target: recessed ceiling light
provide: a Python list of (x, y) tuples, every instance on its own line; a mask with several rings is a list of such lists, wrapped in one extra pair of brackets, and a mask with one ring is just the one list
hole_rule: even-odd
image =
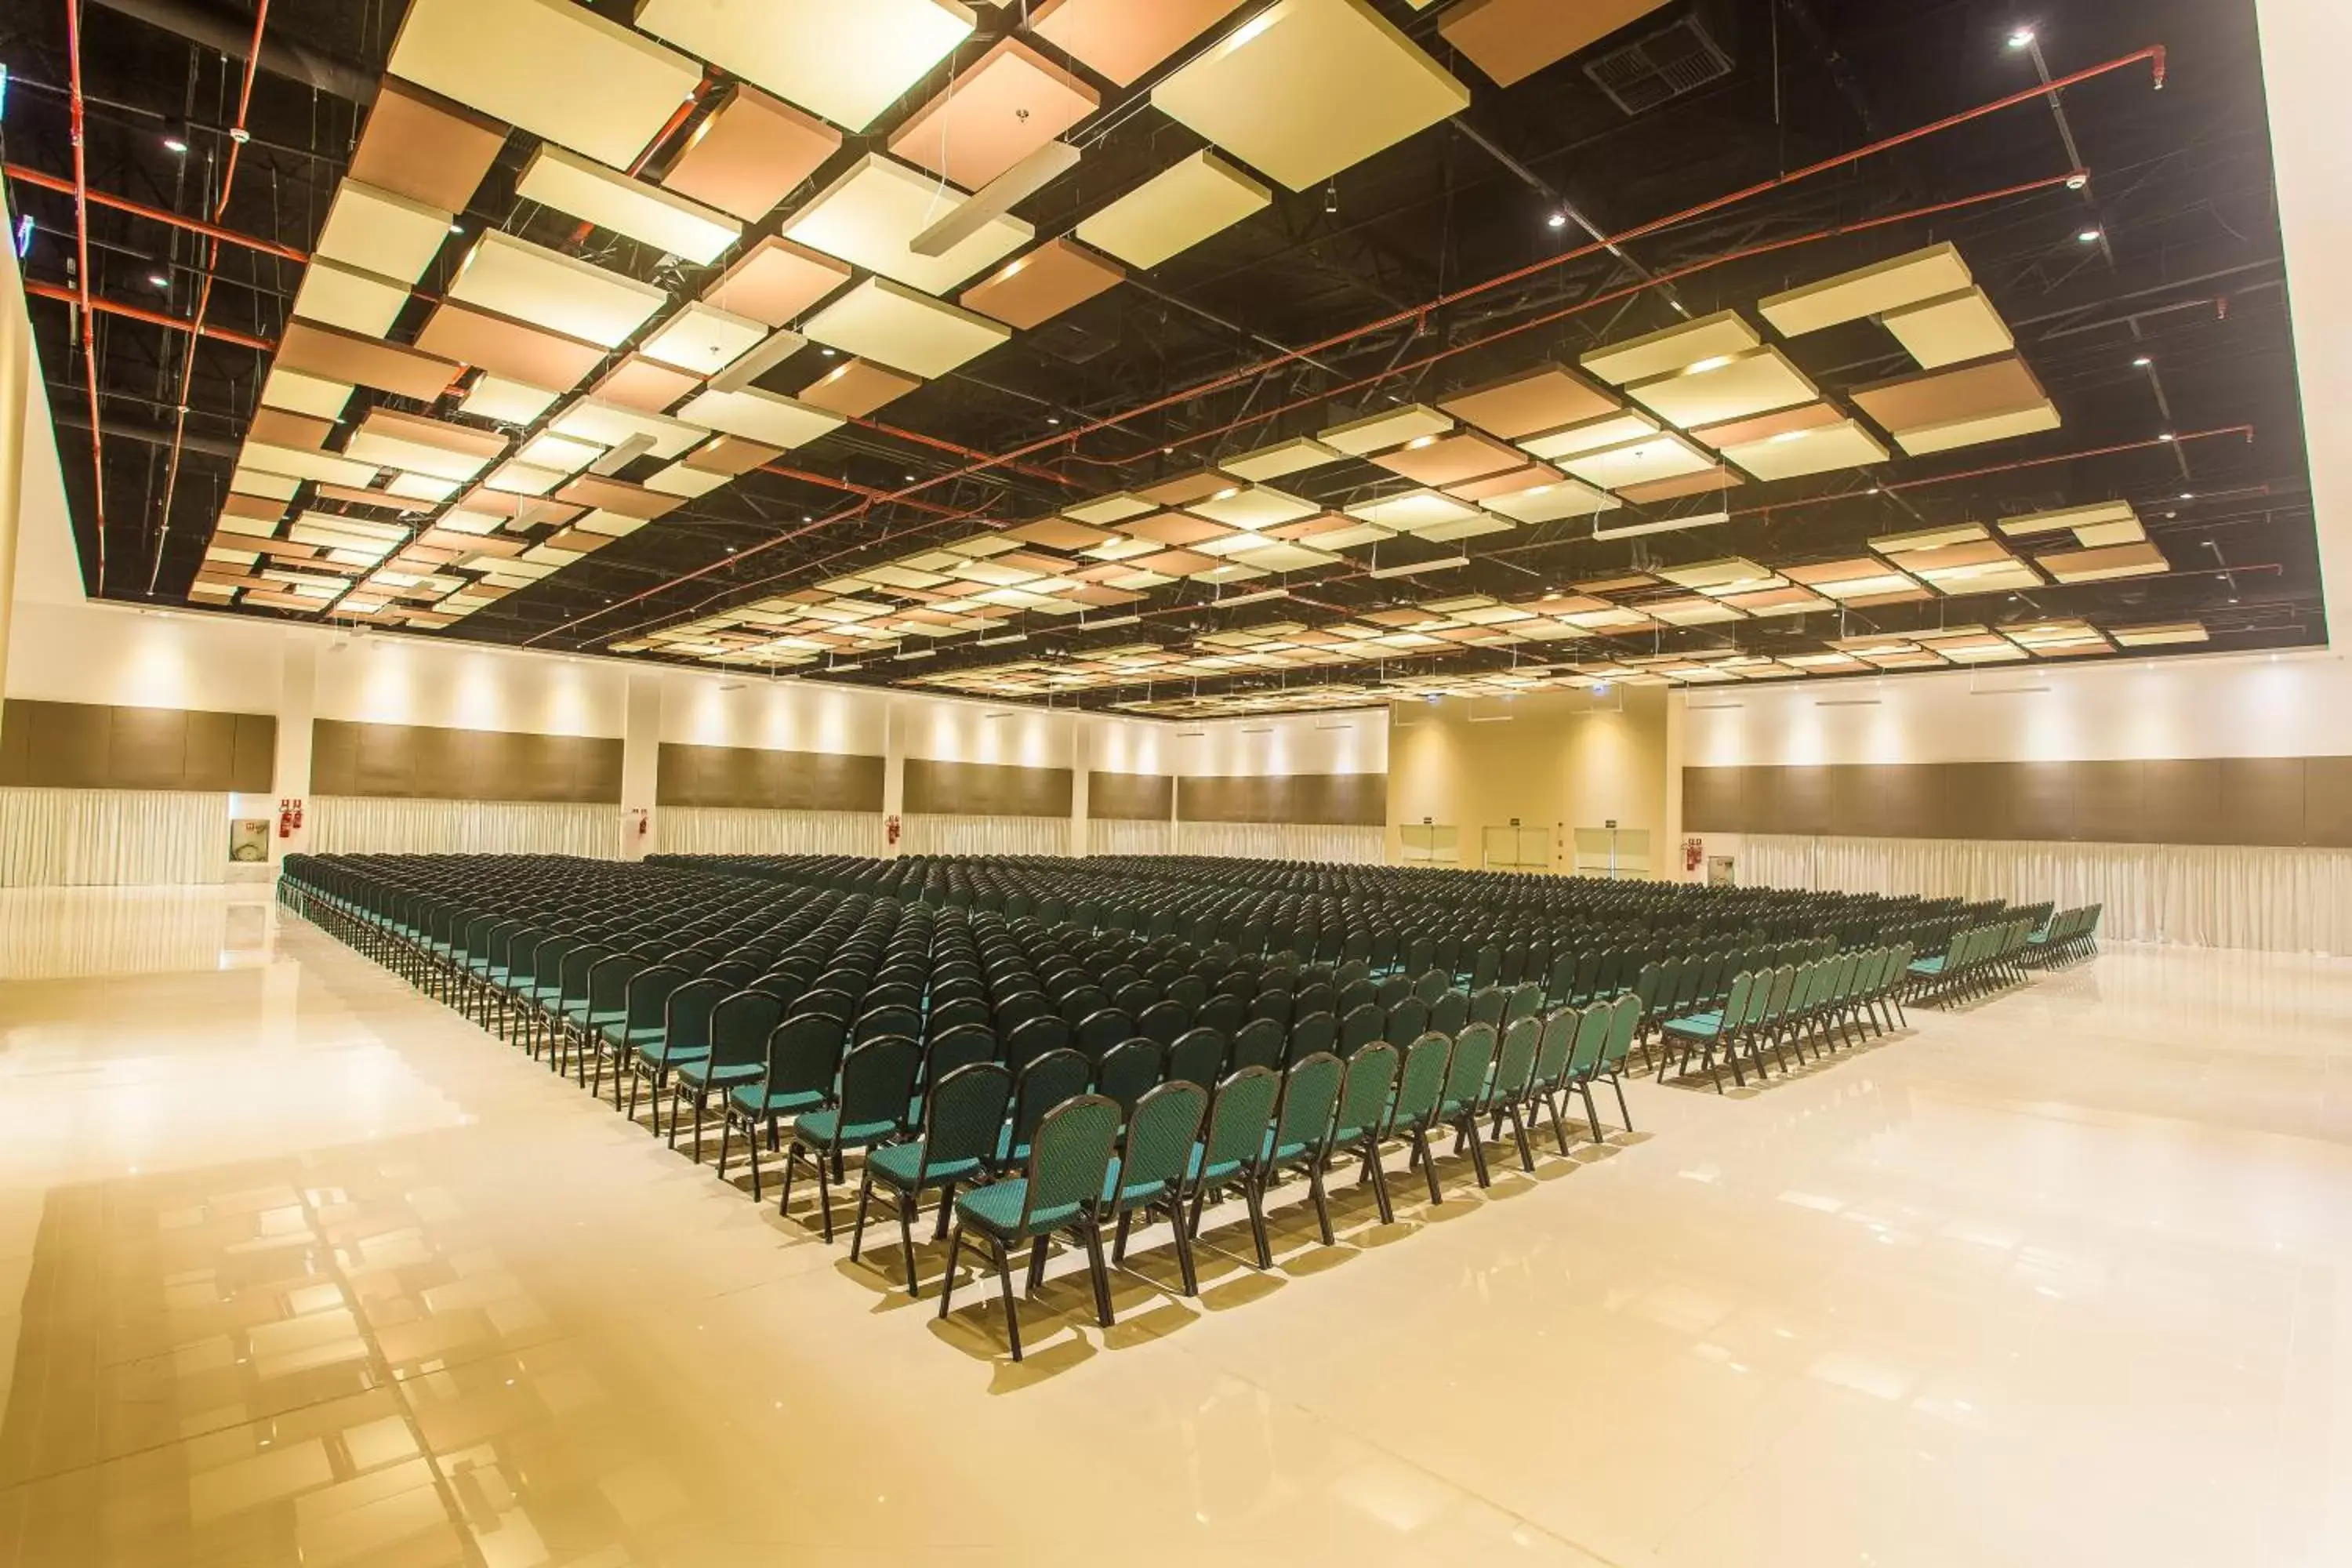
[(175, 126), (166, 131), (162, 137), (162, 144), (167, 152), (174, 155), (184, 155), (189, 151), (189, 143), (184, 133)]
[(1568, 220), (1566, 214), (1555, 211), (1547, 219), (1548, 227), (1556, 230), (1562, 229), (1567, 226)]
[(2152, 364), (2152, 358), (2144, 355), (2136, 358), (2132, 363), (2136, 368), (2149, 368)]
[(2077, 236), (2078, 242), (2087, 245), (2098, 243), (2102, 237), (2101, 231), (2096, 228), (2087, 228), (2079, 232)]
[(2174, 433), (2168, 431), (2160, 435), (2159, 439), (2164, 442), (2174, 442), (2177, 438)]
[(2012, 49), (2021, 49), (2029, 47), (2035, 42), (2036, 35), (2032, 28), (2021, 27), (2011, 31), (2007, 39), (2008, 47)]
[(167, 274), (161, 272), (150, 273), (147, 280), (153, 287), (160, 289), (169, 288), (171, 280)]

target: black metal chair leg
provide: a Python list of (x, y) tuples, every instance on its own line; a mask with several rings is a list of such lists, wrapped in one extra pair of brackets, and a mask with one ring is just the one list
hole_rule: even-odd
[(1099, 1220), (1090, 1216), (1081, 1225), (1089, 1256), (1089, 1265), (1099, 1324), (1106, 1328), (1113, 1326), (1115, 1320), (1103, 1250)]
[(1309, 1164), (1308, 1176), (1310, 1194), (1317, 1214), (1321, 1241), (1327, 1247), (1335, 1245), (1335, 1236), (1331, 1224), (1324, 1184), (1321, 1160), (1319, 1156)]
[(920, 1299), (918, 1286), (917, 1259), (912, 1233), (913, 1194), (900, 1193), (896, 1197), (907, 1276), (907, 1290), (910, 1299)]
[(1272, 1268), (1272, 1258), (1263, 1210), (1263, 1199), (1258, 1181), (1245, 1174), (1243, 1180), (1244, 1196), (1254, 1239), (1258, 1268), (1263, 1270)]
[(1385, 1183), (1385, 1172), (1381, 1161), (1379, 1135), (1375, 1132), (1367, 1136), (1364, 1152), (1365, 1165), (1364, 1178), (1372, 1187), (1378, 1210), (1382, 1225), (1394, 1224), (1392, 1204)]
[(849, 1255), (851, 1261), (856, 1262), (860, 1259), (862, 1248), (862, 1237), (867, 1215), (872, 1188), (870, 1174), (863, 1176), (860, 1183)]
[(950, 1239), (946, 1275), (943, 1279), (938, 1318), (943, 1320), (948, 1316), (952, 1290), (955, 1282), (963, 1237), (961, 1224), (953, 1227)]

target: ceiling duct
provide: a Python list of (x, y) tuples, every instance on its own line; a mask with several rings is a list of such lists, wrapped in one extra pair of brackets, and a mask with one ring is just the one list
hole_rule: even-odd
[(1622, 112), (1633, 117), (1685, 96), (1733, 72), (1733, 21), (1729, 5), (1702, 3), (1667, 26), (1585, 63), (1585, 73)]

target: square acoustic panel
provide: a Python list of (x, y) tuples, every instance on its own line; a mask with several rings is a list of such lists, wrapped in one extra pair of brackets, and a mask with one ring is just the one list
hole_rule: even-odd
[(701, 375), (713, 375), (761, 343), (770, 334), (763, 323), (697, 301), (684, 306), (645, 337), (640, 349), (645, 357), (667, 366)]
[(1031, 225), (1008, 216), (996, 216), (937, 257), (919, 255), (910, 242), (962, 202), (967, 193), (881, 153), (871, 153), (793, 213), (783, 227), (788, 238), (929, 294), (943, 294), (1028, 243), (1034, 236)]
[(631, 163), (701, 83), (700, 64), (571, 0), (414, 0), (387, 63), (391, 73), (617, 168)]
[(615, 347), (635, 333), (652, 314), (668, 302), (663, 289), (497, 230), (484, 232), (459, 268), (448, 289), (448, 298), (607, 348)]
[(1727, 364), (1762, 345), (1759, 332), (1737, 312), (1727, 310), (1587, 353), (1579, 361), (1585, 371), (1618, 385), (1648, 381), (1704, 365)]
[(1795, 337), (1944, 297), (1970, 287), (1973, 281), (1966, 263), (1953, 245), (1945, 243), (1917, 250), (1775, 295), (1761, 301), (1758, 309), (1767, 321), (1785, 336)]
[(1581, 375), (1560, 365), (1546, 363), (1503, 379), (1464, 390), (1440, 401), (1439, 406), (1460, 420), (1505, 440), (1515, 441), (1606, 416), (1620, 407), (1619, 400)]
[(516, 180), (516, 196), (548, 206), (602, 228), (703, 265), (712, 263), (741, 237), (741, 222), (697, 202), (544, 142), (536, 150)]
[(291, 308), (295, 317), (319, 321), (365, 336), (386, 336), (410, 295), (407, 284), (324, 258), (314, 258), (303, 274)]
[(961, 295), (961, 305), (1022, 330), (1030, 330), (1111, 289), (1125, 279), (1123, 268), (1073, 239), (1055, 238), (1007, 263)]
[(1819, 388), (1775, 347), (1766, 346), (1742, 352), (1719, 354), (1663, 374), (1630, 383), (1627, 395), (1673, 425), (1685, 429), (1742, 419), (1819, 399)]
[(838, 151), (844, 139), (839, 132), (824, 121), (750, 86), (740, 83), (698, 128), (662, 177), (664, 186), (751, 223), (762, 218)]
[(704, 302), (773, 327), (785, 327), (812, 307), (849, 282), (854, 271), (846, 263), (772, 235), (760, 240), (704, 291)]
[(1440, 15), (1439, 35), (1501, 87), (1509, 87), (1661, 7), (1666, 0), (1461, 0)]
[(1923, 369), (1934, 369), (2007, 353), (2015, 346), (2012, 332), (1980, 288), (1971, 287), (1881, 315), (1881, 321)]
[(278, 367), (322, 381), (364, 386), (427, 403), (436, 400), (459, 374), (458, 364), (426, 353), (299, 320), (288, 322), (279, 342)]
[(1255, 450), (1218, 463), (1222, 470), (1252, 482), (1264, 482), (1342, 461), (1345, 455), (1315, 440), (1304, 437)]
[(912, 115), (888, 139), (889, 153), (971, 191), (978, 191), (1100, 108), (1100, 95), (1093, 87), (1014, 37), (1000, 40)]
[(1012, 338), (1011, 328), (885, 278), (869, 278), (809, 319), (804, 331), (811, 340), (925, 379), (940, 377)]
[(635, 16), (636, 26), (853, 132), (863, 132), (974, 31), (975, 13), (955, 0), (641, 0)]
[(508, 128), (501, 122), (394, 77), (386, 77), (381, 85), (349, 168), (350, 178), (439, 210), (463, 213), (505, 143)]
[(1924, 455), (2059, 427), (2061, 417), (2023, 361), (2013, 354), (1898, 378), (1854, 389), (1851, 400), (1894, 437), (1907, 455)]
[(1470, 107), (1470, 90), (1363, 0), (1276, 0), (1168, 77), (1150, 95), (1155, 108), (1295, 191), (1304, 190)]
[(1240, 7), (1242, 0), (1038, 0), (1027, 12), (1031, 30), (1120, 87), (1127, 87)]
[(436, 308), (418, 335), (417, 346), (429, 353), (536, 386), (570, 387), (592, 372), (606, 353), (600, 345), (462, 304), (446, 301)]
[(313, 253), (406, 285), (415, 284), (449, 237), (450, 213), (347, 179), (337, 190)]
[(1271, 205), (1272, 192), (1205, 148), (1170, 167), (1077, 225), (1078, 238), (1135, 268), (1150, 269)]
[(922, 385), (922, 381), (854, 357), (839, 364), (801, 391), (798, 398), (806, 405), (847, 418), (864, 417)]

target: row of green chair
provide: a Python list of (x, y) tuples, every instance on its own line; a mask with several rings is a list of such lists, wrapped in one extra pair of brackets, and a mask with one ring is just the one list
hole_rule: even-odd
[(1901, 945), (1844, 952), (1811, 963), (1738, 973), (1721, 1009), (1667, 1019), (1662, 1024), (1658, 1078), (1663, 1081), (1671, 1064), (1678, 1075), (1688, 1071), (1694, 1058), (1721, 1094), (1721, 1068), (1729, 1066), (1736, 1084), (1745, 1087), (1747, 1068), (1753, 1066), (1759, 1079), (1767, 1074), (1764, 1053), (1769, 1048), (1785, 1073), (1790, 1068), (1786, 1050), (1792, 1046), (1802, 1062), (1809, 1045), (1824, 1054), (1842, 1039), (1853, 1044), (1864, 1035), (1895, 1027), (1901, 1016), (1900, 994), (1910, 967), (1910, 951)]
[(1915, 959), (1907, 966), (1910, 978), (1909, 994), (1912, 1000), (1939, 1004), (1970, 998), (2023, 982), (2025, 976), (2021, 964), (2034, 924), (2029, 920), (2014, 920), (1971, 927), (1957, 932), (1946, 952)]
[(2046, 926), (2027, 938), (2025, 963), (2032, 967), (2048, 967), (2096, 956), (2097, 935), (2104, 905), (2095, 905), (2054, 913)]

